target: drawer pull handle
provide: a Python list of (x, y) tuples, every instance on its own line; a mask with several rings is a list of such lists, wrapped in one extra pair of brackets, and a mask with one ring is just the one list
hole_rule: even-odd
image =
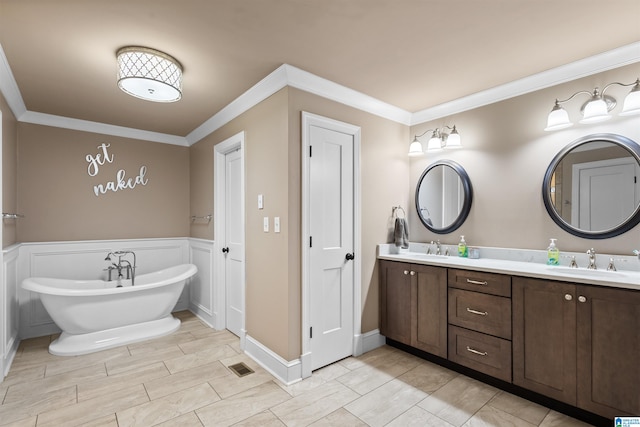
[(467, 306), (466, 311), (472, 314), (484, 316), (488, 315), (488, 312), (484, 311), (479, 311), (472, 309), (468, 307)]
[(470, 284), (480, 285), (484, 285), (484, 286), (488, 285), (488, 282), (486, 281), (479, 281), (470, 279), (466, 279), (466, 282)]
[(409, 271), (405, 270), (404, 271), (404, 275), (408, 275), (409, 273)]
[(467, 351), (472, 353), (475, 354), (482, 356), (486, 356), (489, 354), (486, 352), (482, 352), (469, 347), (468, 345), (466, 348)]

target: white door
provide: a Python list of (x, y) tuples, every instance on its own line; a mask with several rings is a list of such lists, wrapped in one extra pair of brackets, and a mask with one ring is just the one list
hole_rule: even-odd
[(601, 231), (608, 230), (622, 223), (631, 216), (638, 202), (636, 175), (637, 162), (632, 158), (592, 162), (574, 165), (574, 194), (579, 197), (574, 199), (573, 204), (579, 208), (571, 212), (577, 216), (575, 224), (579, 224), (579, 228), (594, 231)]
[(309, 131), (310, 150), (309, 169), (309, 303), (311, 370), (317, 369), (353, 354), (354, 265), (353, 257), (360, 254), (354, 254), (354, 135), (317, 126), (310, 126)]
[(242, 210), (243, 194), (241, 190), (242, 172), (241, 151), (238, 149), (225, 155), (225, 242), (223, 250), (225, 256), (226, 318), (226, 328), (236, 335), (240, 336), (243, 327), (244, 311), (244, 231), (243, 227), (244, 221)]

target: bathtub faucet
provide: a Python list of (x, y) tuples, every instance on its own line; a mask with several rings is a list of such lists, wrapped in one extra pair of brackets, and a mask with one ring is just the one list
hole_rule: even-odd
[[(122, 270), (125, 269), (127, 274), (127, 279), (131, 279), (131, 285), (134, 286), (135, 284), (136, 256), (135, 252), (131, 251), (118, 251), (114, 252), (110, 252), (105, 259), (107, 261), (112, 261), (112, 256), (118, 257), (117, 265), (114, 261), (107, 269), (109, 272), (109, 281), (111, 281), (111, 271), (115, 269), (118, 271), (118, 278), (121, 279), (123, 278)], [(133, 254), (133, 265), (127, 260), (121, 259), (128, 254)]]

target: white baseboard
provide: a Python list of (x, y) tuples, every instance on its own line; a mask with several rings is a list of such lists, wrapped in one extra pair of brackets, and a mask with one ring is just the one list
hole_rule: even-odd
[(200, 320), (208, 326), (213, 329), (215, 329), (215, 316), (211, 316), (207, 311), (203, 310), (198, 306), (192, 303), (188, 306), (188, 310), (196, 316)]
[[(245, 337), (245, 353), (254, 360), (275, 377), (285, 384), (289, 385), (311, 376), (311, 353), (302, 354), (298, 360), (287, 361), (259, 342), (247, 334)], [(385, 337), (380, 334), (380, 330), (376, 329), (354, 337), (354, 356), (359, 356), (363, 353), (373, 350), (385, 344)]]
[(20, 340), (16, 339), (13, 339), (7, 349), (3, 363), (3, 371), (0, 376), (0, 384), (3, 380), (5, 376), (6, 377), (9, 372), (12, 363), (16, 355), (19, 346)]
[(245, 353), (249, 356), (284, 384), (290, 385), (301, 380), (302, 376), (301, 363), (299, 359), (292, 361), (287, 361), (259, 342), (250, 336), (246, 334), (245, 343)]
[(363, 353), (368, 352), (384, 345), (385, 345), (386, 339), (383, 335), (381, 335), (379, 330), (377, 329), (372, 331), (365, 333), (361, 335), (362, 339), (362, 347)]

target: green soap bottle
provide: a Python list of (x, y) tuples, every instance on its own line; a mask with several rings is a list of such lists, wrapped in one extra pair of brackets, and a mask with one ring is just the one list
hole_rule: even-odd
[(552, 238), (549, 246), (547, 250), (548, 259), (547, 262), (548, 265), (559, 265), (559, 254), (560, 252), (555, 243), (557, 239)]
[(458, 256), (461, 257), (468, 257), (468, 248), (466, 242), (463, 234), (460, 241), (458, 245)]

